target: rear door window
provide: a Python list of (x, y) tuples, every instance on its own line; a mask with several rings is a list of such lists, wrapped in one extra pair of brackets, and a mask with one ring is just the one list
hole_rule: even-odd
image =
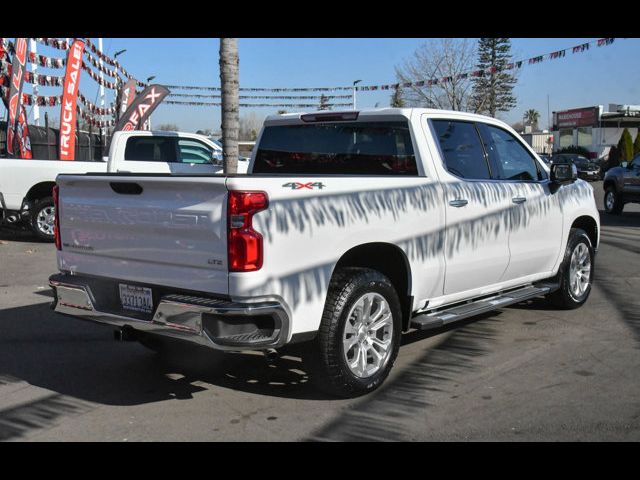
[(445, 166), (449, 172), (458, 177), (465, 179), (490, 179), (491, 175), (482, 144), (474, 124), (469, 122), (442, 120), (432, 120), (432, 124), (441, 149)]
[(259, 143), (253, 173), (306, 174), (385, 175), (400, 175), (417, 176), (418, 172), (408, 122), (337, 122), (326, 123), (291, 125), (277, 125), (265, 127)]
[(184, 138), (178, 140), (179, 160), (180, 162), (185, 163), (204, 164), (212, 162), (212, 148), (197, 140)]
[(177, 161), (176, 145), (175, 138), (144, 136), (138, 137), (131, 137), (127, 140), (127, 144), (125, 150), (125, 161), (136, 161), (165, 162), (172, 163)]

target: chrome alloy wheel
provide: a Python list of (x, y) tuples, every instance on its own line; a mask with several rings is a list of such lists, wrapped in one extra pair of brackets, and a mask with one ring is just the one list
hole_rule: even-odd
[(615, 203), (615, 193), (611, 191), (608, 191), (606, 195), (605, 201), (606, 209), (609, 211), (613, 210)]
[(53, 236), (54, 234), (55, 210), (55, 206), (47, 206), (39, 211), (36, 218), (37, 226), (40, 232), (46, 235)]
[(585, 243), (579, 243), (575, 248), (571, 256), (569, 277), (571, 293), (578, 299), (584, 295), (589, 286), (591, 270), (591, 260), (589, 250)]
[(365, 378), (373, 375), (385, 366), (392, 352), (393, 322), (393, 317), (388, 303), (383, 296), (377, 293), (367, 293), (359, 298), (350, 310), (345, 323), (343, 338), (343, 353), (345, 361), (353, 374), (360, 378)]

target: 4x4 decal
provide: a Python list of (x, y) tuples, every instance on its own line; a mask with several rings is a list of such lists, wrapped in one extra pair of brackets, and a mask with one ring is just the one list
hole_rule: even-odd
[(309, 182), (305, 183), (295, 182), (290, 182), (282, 185), (283, 188), (291, 188), (292, 190), (309, 189), (313, 190), (314, 189), (323, 189), (325, 185), (321, 182)]

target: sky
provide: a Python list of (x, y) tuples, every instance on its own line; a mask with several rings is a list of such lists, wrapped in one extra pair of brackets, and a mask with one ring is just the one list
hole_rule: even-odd
[[(420, 38), (348, 39), (330, 38), (276, 39), (240, 38), (239, 45), (241, 87), (304, 87), (349, 86), (355, 80), (362, 80), (362, 85), (376, 85), (396, 82), (395, 67), (411, 56), (416, 49), (428, 40)], [(547, 128), (548, 112), (583, 106), (603, 105), (607, 107), (609, 103), (640, 104), (640, 64), (636, 61), (640, 53), (640, 39), (618, 39), (610, 46), (600, 47), (593, 45), (585, 53), (573, 54), (569, 50), (564, 58), (524, 66), (519, 71), (515, 91), (517, 106), (510, 112), (501, 114), (500, 118), (511, 124), (521, 121), (525, 111), (532, 108), (541, 112), (540, 127)], [(205, 86), (219, 86), (218, 50), (220, 41), (216, 38), (186, 39), (156, 38), (107, 38), (103, 40), (103, 49), (110, 57), (118, 50), (127, 49), (118, 58), (121, 64), (140, 81), (155, 75), (154, 83)], [(151, 117), (154, 125), (173, 123), (186, 132), (204, 129), (220, 130), (220, 107), (185, 106), (161, 104)], [(513, 60), (525, 59), (596, 40), (591, 38), (512, 38)], [(391, 91), (361, 92), (356, 93), (358, 109), (389, 106)], [(93, 101), (97, 99), (97, 84), (83, 72), (79, 89)], [(253, 112), (260, 119), (277, 112), (277, 108), (241, 108), (241, 117)], [(62, 51), (38, 44), (38, 54), (61, 57)], [(62, 87), (40, 87), (39, 95), (59, 95)], [(39, 68), (38, 73), (63, 76), (63, 70)], [(59, 116), (59, 107), (46, 108), (51, 118)], [(255, 102), (274, 103), (278, 101), (256, 100)], [(31, 86), (25, 85), (25, 92), (31, 92)], [(303, 95), (307, 93), (290, 93), (290, 95)]]

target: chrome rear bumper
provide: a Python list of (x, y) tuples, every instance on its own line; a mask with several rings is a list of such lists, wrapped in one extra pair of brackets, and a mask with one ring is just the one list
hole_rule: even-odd
[(179, 339), (219, 350), (260, 350), (280, 347), (287, 342), (289, 331), (289, 318), (283, 305), (276, 301), (262, 301), (254, 303), (241, 303), (190, 295), (172, 294), (162, 296), (150, 319), (147, 320), (99, 310), (89, 282), (83, 282), (82, 277), (67, 275), (52, 275), (48, 281), (55, 294), (52, 308), (59, 313), (121, 328), (128, 327), (138, 330)]

